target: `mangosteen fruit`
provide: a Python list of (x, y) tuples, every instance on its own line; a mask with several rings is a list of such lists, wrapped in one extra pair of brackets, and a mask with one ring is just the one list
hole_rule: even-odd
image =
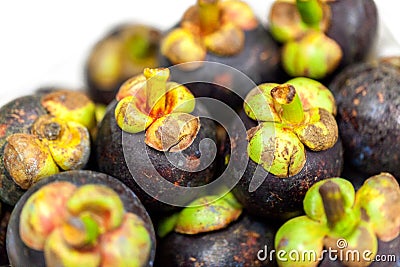
[(1, 107), (0, 112), (0, 199), (9, 205), (13, 206), (25, 191), (33, 184), (45, 177), (61, 171), (84, 168), (89, 160), (91, 143), (89, 130), (95, 126), (94, 113), (94, 104), (86, 95), (81, 92), (70, 90), (59, 90), (48, 93), (28, 95), (16, 99)]
[(274, 259), (262, 255), (265, 248), (273, 250), (273, 240), (277, 227), (272, 224), (270, 225), (243, 213), (241, 205), (234, 197), (232, 193), (228, 193), (215, 201), (207, 196), (197, 199), (182, 210), (160, 221), (158, 231), (160, 238), (157, 249), (155, 266), (207, 266), (211, 267), (224, 266), (274, 266)]
[(189, 194), (183, 194), (179, 189), (205, 185), (213, 180), (216, 164), (216, 131), (214, 121), (205, 117), (208, 113), (206, 109), (197, 103), (189, 90), (184, 86), (168, 80), (170, 74), (168, 68), (146, 69), (143, 73), (128, 80), (122, 85), (114, 101), (108, 106), (106, 114), (99, 126), (96, 142), (96, 152), (97, 164), (100, 171), (111, 175), (122, 181), (135, 192), (152, 215), (187, 204), (195, 197), (194, 190)]
[(371, 53), (374, 47), (378, 26), (378, 13), (374, 0), (343, 0), (331, 1), (309, 0), (284, 1), (276, 0), (270, 9), (268, 19), (270, 32), (275, 39), (282, 44), (282, 64), (285, 71), (291, 76), (304, 76), (320, 80), (331, 78), (335, 72), (341, 70), (347, 65), (365, 60)]
[(20, 199), (12, 212), (7, 233), (7, 250), (11, 266), (153, 266), (155, 254), (155, 236), (152, 223), (145, 209), (137, 197), (130, 189), (113, 177), (101, 173), (85, 170), (69, 171), (50, 176), (40, 181), (29, 189)]
[[(400, 216), (397, 211), (400, 207), (400, 188), (395, 178), (390, 173), (381, 173), (367, 179), (363, 185), (356, 191), (348, 180), (341, 178), (330, 178), (317, 182), (308, 190), (304, 199), (304, 207), (305, 215), (293, 218), (284, 223), (277, 232), (275, 238), (275, 246), (277, 251), (282, 250), (281, 257), (277, 257), (278, 266), (316, 266), (323, 258), (322, 266), (383, 266), (378, 261), (373, 263), (374, 259), (382, 259), (382, 255), (388, 256), (392, 255), (399, 256), (399, 248)], [(396, 260), (389, 263), (392, 267)], [(295, 250), (296, 254), (290, 253)]]
[[(245, 99), (244, 110), (241, 114), (241, 120), (235, 120), (233, 134), (230, 140), (233, 148), (239, 149), (238, 153), (232, 154), (229, 159), (235, 162), (248, 162), (243, 173), (233, 191), (238, 199), (250, 213), (257, 216), (287, 219), (302, 212), (302, 202), (305, 194), (310, 186), (318, 181), (328, 177), (341, 175), (343, 163), (343, 153), (341, 143), (338, 137), (338, 129), (334, 115), (336, 111), (335, 101), (330, 90), (319, 82), (305, 77), (297, 77), (283, 84), (269, 83), (262, 84), (252, 90)], [(242, 126), (246, 129), (247, 133), (238, 131)], [(239, 169), (234, 169), (233, 177), (237, 176)]]
[(352, 65), (348, 67), (336, 76), (330, 85), (331, 89), (335, 95), (338, 107), (338, 121), (339, 131), (342, 139), (345, 152), (345, 160), (354, 168), (369, 175), (373, 175), (379, 172), (391, 172), (396, 178), (400, 177), (400, 166), (398, 163), (400, 159), (400, 75), (399, 68), (392, 64), (378, 60), (374, 62), (365, 62)]
[(249, 79), (258, 84), (272, 80), (283, 81), (286, 77), (280, 66), (280, 55), (278, 46), (251, 9), (247, 3), (237, 0), (224, 1), (212, 0), (197, 0), (196, 4), (188, 8), (178, 23), (164, 34), (160, 45), (159, 58), (160, 66), (167, 67), (176, 65), (173, 76), (177, 82), (184, 84), (191, 90), (196, 97), (210, 97), (220, 100), (235, 109), (242, 107), (244, 96), (255, 86), (248, 84), (246, 79), (235, 72), (240, 72)]
[(119, 88), (123, 82), (129, 78), (142, 72), (145, 67), (151, 67), (153, 68), (158, 66), (157, 54), (161, 33), (159, 29), (149, 25), (137, 23), (127, 23), (115, 27), (97, 42), (91, 50), (88, 56), (85, 66), (85, 79), (87, 86), (88, 95), (97, 103), (108, 104), (113, 100)]

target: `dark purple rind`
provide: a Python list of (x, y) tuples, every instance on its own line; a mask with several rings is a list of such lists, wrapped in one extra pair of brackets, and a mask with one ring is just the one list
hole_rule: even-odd
[(25, 191), (17, 185), (14, 182), (5, 168), (3, 160), (4, 154), (4, 149), (6, 142), (6, 138), (12, 134), (17, 133), (30, 133), (30, 129), (36, 119), (40, 116), (47, 113), (41, 105), (39, 95), (27, 95), (29, 96), (24, 96), (11, 101), (0, 108), (0, 199), (13, 207)]
[(383, 172), (389, 172), (399, 180), (400, 174), (400, 104), (400, 73), (397, 68), (388, 64), (387, 63), (360, 63), (355, 65), (351, 65), (338, 75), (334, 79), (329, 87), (335, 95), (338, 107), (338, 119), (339, 132), (342, 138), (345, 154), (346, 161), (358, 170), (364, 172), (370, 176)]
[(378, 27), (378, 11), (374, 0), (340, 0), (336, 1), (328, 2), (331, 9), (331, 21), (327, 33), (328, 36), (336, 41), (342, 49), (343, 56), (338, 69), (341, 69), (347, 65), (365, 60), (372, 50), (376, 42)]
[(102, 173), (85, 170), (81, 170), (79, 171), (68, 171), (50, 176), (40, 181), (30, 188), (20, 199), (16, 205), (12, 213), (7, 231), (7, 250), (10, 262), (12, 266), (21, 266), (40, 267), (45, 265), (44, 256), (43, 252), (31, 249), (24, 244), (20, 237), (19, 232), (20, 215), (24, 204), (31, 195), (43, 186), (52, 182), (59, 181), (68, 181), (78, 186), (88, 184), (100, 184), (105, 185), (112, 189), (118, 194), (122, 201), (127, 212), (132, 212), (141, 218), (144, 222), (146, 228), (150, 235), (152, 243), (148, 264), (147, 266), (153, 266), (155, 255), (156, 243), (155, 234), (152, 222), (146, 210), (136, 195), (125, 185), (113, 177)]
[[(177, 185), (189, 187), (204, 185), (212, 181), (216, 167), (216, 159), (204, 170), (193, 172), (183, 170), (172, 165), (168, 160), (164, 153), (151, 148), (144, 144), (145, 133), (132, 134), (124, 133), (124, 137), (122, 137), (123, 132), (117, 124), (115, 118), (114, 113), (116, 102), (112, 102), (109, 106), (106, 114), (99, 127), (95, 150), (99, 171), (110, 174), (123, 182), (135, 192), (148, 210), (151, 215), (172, 211), (179, 208), (159, 201), (149, 195), (137, 184), (130, 171), (125, 160), (124, 153), (130, 154), (133, 149), (135, 154), (144, 155), (129, 163), (136, 172), (135, 175), (139, 174), (141, 178), (146, 176), (150, 169), (154, 168), (167, 180)], [(199, 132), (194, 141), (189, 147), (181, 152), (187, 159), (195, 157), (199, 158), (201, 154), (199, 148), (199, 142), (205, 138), (210, 138), (216, 145), (216, 133), (215, 124), (212, 120), (200, 117), (200, 122), (201, 126)], [(207, 114), (204, 108), (197, 104), (194, 115)], [(152, 179), (152, 183), (158, 184), (161, 177), (156, 177), (150, 176), (145, 179)], [(183, 197), (188, 197), (188, 203), (197, 196), (182, 196)], [(152, 161), (152, 166), (148, 166), (148, 158)], [(204, 151), (211, 150), (207, 146)], [(184, 167), (188, 168), (187, 161)]]
[[(264, 261), (258, 260), (257, 257), (259, 250), (265, 250), (265, 245), (268, 251), (273, 250), (274, 238), (277, 227), (265, 223), (248, 216), (241, 216), (238, 221), (221, 230), (193, 235), (186, 235), (173, 232), (169, 234), (159, 242), (156, 259), (155, 266), (165, 267), (188, 266), (196, 266), (219, 267), (224, 266), (247, 267), (276, 266), (275, 261), (270, 262), (268, 258)], [(261, 252), (261, 257), (265, 256)]]

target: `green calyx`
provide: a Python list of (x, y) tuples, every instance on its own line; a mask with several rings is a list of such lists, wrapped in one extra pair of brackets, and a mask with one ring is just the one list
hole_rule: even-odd
[(399, 212), (400, 206), (400, 190), (399, 185), (394, 177), (388, 173), (381, 173), (366, 180), (362, 186), (358, 191), (356, 197), (356, 204), (357, 208), (361, 209), (365, 218), (372, 226), (378, 237), (382, 240), (386, 242), (391, 240), (398, 236), (400, 231), (400, 216)]
[(256, 28), (258, 24), (258, 20), (248, 4), (243, 1), (235, 0), (228, 1), (208, 0), (198, 0), (196, 5), (190, 7), (183, 15), (179, 26), (167, 34), (161, 43), (161, 53), (180, 68), (187, 70), (191, 70), (199, 68), (202, 64), (201, 62), (197, 64), (178, 64), (199, 61), (204, 61), (208, 52), (224, 57), (236, 55), (241, 52), (244, 47), (245, 41), (245, 31), (252, 30)]
[(305, 148), (296, 135), (289, 129), (284, 127), (281, 124), (275, 123), (262, 122), (258, 127), (250, 129), (255, 133), (249, 132), (248, 131), (249, 139), (248, 151), (249, 157), (271, 173), (279, 177), (289, 177), (298, 173), (303, 167), (306, 161)]
[(286, 83), (290, 84), (295, 87), (298, 94), (302, 103), (304, 109), (307, 110), (311, 108), (315, 108), (316, 107), (325, 109), (334, 115), (336, 115), (336, 105), (334, 96), (330, 90), (324, 85), (318, 81), (310, 78), (304, 77), (297, 77), (289, 80)]
[(48, 184), (42, 187), (28, 198), (21, 212), (19, 231), (22, 240), (27, 247), (43, 252), (46, 266), (101, 266), (128, 266), (145, 266), (149, 259), (152, 240), (149, 232), (142, 218), (130, 212), (126, 212), (119, 196), (113, 189), (101, 184), (87, 184), (77, 187), (70, 182), (62, 181)]
[[(259, 121), (259, 125), (248, 130), (248, 154), (253, 161), (263, 166), (263, 168), (278, 177), (287, 177), (292, 176), (300, 172), (306, 161), (306, 155), (305, 146), (314, 151), (319, 151), (331, 148), (336, 142), (338, 138), (338, 131), (336, 121), (332, 113), (336, 111), (333, 96), (328, 89), (318, 82), (307, 78), (296, 78), (282, 85), (271, 83), (262, 84), (248, 93), (245, 100), (244, 110), (251, 119)], [(300, 94), (296, 92), (299, 87)]]
[(161, 238), (166, 235), (171, 231), (173, 231), (184, 234), (195, 234), (214, 231), (227, 227), (230, 223), (236, 221), (242, 213), (242, 207), (238, 201), (235, 198), (232, 193), (229, 193), (224, 196), (215, 200), (215, 196), (206, 196), (195, 200), (180, 212), (168, 217), (161, 221), (158, 227), (158, 234)]
[(313, 30), (324, 32), (328, 29), (331, 17), (331, 13), (329, 5), (318, 0), (297, 0), (295, 1), (275, 1), (271, 7), (268, 19), (270, 27), (270, 31), (274, 39), (282, 43), (298, 39), (308, 31)]
[[(362, 259), (340, 258), (346, 266), (368, 266), (377, 253), (378, 245), (378, 239), (387, 242), (393, 240), (399, 235), (400, 223), (400, 214), (396, 212), (399, 208), (400, 190), (399, 185), (394, 177), (386, 172), (381, 174), (368, 178), (356, 193), (350, 182), (342, 178), (331, 178), (315, 183), (307, 192), (303, 202), (306, 215), (294, 218), (286, 222), (278, 231), (275, 238), (275, 245), (277, 250), (289, 251), (314, 251), (317, 257), (321, 253), (323, 248), (337, 250), (341, 253), (348, 253), (356, 251), (361, 254), (367, 251), (368, 255)], [(306, 263), (317, 266), (322, 257), (313, 258), (312, 264), (308, 258), (292, 261), (277, 257), (278, 266), (302, 266)]]
[[(161, 68), (151, 69), (145, 68), (142, 75), (136, 76), (126, 81), (121, 87), (116, 97), (119, 102), (115, 109), (115, 118), (118, 125), (123, 131), (130, 133), (137, 133), (146, 131), (146, 136), (145, 143), (151, 147), (160, 151), (166, 151), (170, 149), (172, 144), (167, 141), (173, 137), (175, 138), (182, 137), (173, 144), (177, 152), (183, 150), (190, 146), (196, 137), (200, 127), (199, 119), (189, 113), (193, 111), (195, 107), (195, 100), (193, 94), (185, 86), (169, 81), (170, 73), (168, 68)], [(162, 134), (156, 131), (162, 128)], [(184, 121), (182, 118), (183, 114), (185, 117)], [(176, 133), (180, 134), (178, 137)]]
[(281, 55), (283, 67), (288, 74), (293, 77), (304, 76), (316, 79), (322, 79), (333, 72), (338, 66), (342, 58), (342, 50), (338, 43), (334, 40), (328, 37), (325, 33), (329, 27), (331, 18), (331, 13), (329, 4), (319, 0), (298, 0), (294, 1), (275, 1), (271, 8), (269, 16), (270, 31), (274, 38), (283, 44), (282, 54)]
[[(312, 266), (317, 266), (318, 262), (321, 257), (324, 244), (324, 237), (328, 230), (322, 226), (322, 225), (306, 216), (300, 216), (289, 220), (280, 227), (275, 236), (275, 241), (274, 243), (276, 251), (280, 252), (276, 257), (278, 265), (281, 267)], [(299, 258), (289, 257), (289, 251), (295, 251), (299, 256)], [(307, 254), (311, 251), (315, 252), (315, 255)], [(280, 251), (284, 251), (286, 253), (281, 253)]]
[(335, 70), (338, 66), (342, 58), (342, 52), (341, 48), (337, 43), (337, 42), (327, 36), (323, 33), (318, 31), (308, 31), (300, 40), (292, 40), (285, 43), (282, 50), (282, 63), (283, 67), (288, 74), (293, 77), (300, 76), (306, 76), (315, 79), (322, 79)]

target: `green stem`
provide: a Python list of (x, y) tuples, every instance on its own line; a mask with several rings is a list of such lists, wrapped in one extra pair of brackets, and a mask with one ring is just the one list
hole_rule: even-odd
[(296, 2), (297, 8), (300, 14), (303, 21), (304, 22), (310, 26), (314, 27), (318, 27), (319, 24), (323, 17), (323, 9), (321, 5), (320, 0), (296, 0)]
[(163, 110), (165, 109), (166, 101), (166, 83), (169, 77), (170, 73), (168, 68), (154, 68), (156, 69), (145, 68), (143, 72), (147, 80), (146, 87), (146, 101), (147, 109), (150, 113), (152, 109), (153, 110), (159, 110), (157, 109)]
[(286, 122), (293, 124), (298, 124), (304, 121), (304, 111), (300, 99), (293, 86), (289, 84), (282, 84), (284, 85), (279, 85), (275, 87), (271, 90), (271, 95), (275, 102), (279, 104), (282, 108), (281, 118)]
[(200, 25), (202, 33), (204, 34), (208, 34), (213, 32), (219, 28), (220, 24), (220, 9), (218, 5), (219, 0), (198, 0), (197, 4), (199, 8)]

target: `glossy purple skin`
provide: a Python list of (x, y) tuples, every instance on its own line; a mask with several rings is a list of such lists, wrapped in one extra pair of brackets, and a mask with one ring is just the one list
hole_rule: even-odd
[[(306, 163), (302, 170), (297, 174), (287, 178), (280, 178), (266, 171), (262, 168), (264, 179), (260, 186), (253, 192), (249, 192), (249, 184), (258, 165), (248, 157), (246, 150), (236, 154), (239, 158), (231, 157), (231, 160), (239, 162), (247, 161), (247, 167), (242, 177), (233, 190), (236, 197), (243, 205), (247, 209), (249, 213), (260, 217), (281, 219), (285, 220), (303, 213), (303, 199), (308, 189), (315, 183), (326, 178), (340, 176), (343, 168), (343, 151), (340, 138), (337, 143), (331, 148), (324, 151), (314, 152), (306, 149)], [(247, 148), (247, 143), (246, 136), (239, 136), (239, 134), (234, 134), (230, 142), (236, 145), (246, 143), (243, 147)], [(256, 122), (247, 117), (242, 110), (240, 116), (247, 129), (256, 126)]]
[(102, 173), (85, 170), (81, 170), (79, 171), (68, 171), (59, 173), (48, 177), (40, 181), (30, 188), (20, 199), (16, 205), (12, 213), (7, 231), (7, 249), (9, 260), (12, 266), (22, 266), (39, 267), (44, 266), (44, 254), (43, 252), (31, 249), (24, 244), (20, 237), (19, 232), (20, 215), (24, 204), (25, 204), (29, 197), (41, 187), (49, 183), (57, 181), (68, 181), (78, 186), (90, 183), (91, 184), (100, 184), (105, 185), (117, 192), (121, 199), (127, 212), (132, 212), (141, 218), (151, 238), (151, 249), (149, 259), (147, 266), (149, 267), (153, 266), (155, 255), (155, 247), (156, 245), (155, 234), (152, 222), (146, 210), (136, 195), (125, 185), (113, 177)]
[(353, 63), (365, 60), (366, 58), (371, 52), (377, 38), (378, 24), (378, 11), (374, 0), (336, 0), (338, 1), (328, 2), (331, 9), (331, 15), (332, 19), (328, 28), (327, 35), (338, 43), (342, 49), (343, 56), (338, 69), (341, 69), (346, 66)]
[(346, 161), (356, 169), (370, 175), (374, 175), (380, 172), (391, 172), (398, 180), (400, 176), (400, 120), (400, 71), (394, 66), (384, 63), (360, 63), (355, 65), (351, 65), (338, 75), (334, 79), (329, 87), (333, 92), (337, 101), (338, 109), (338, 113), (337, 120), (345, 151)]

